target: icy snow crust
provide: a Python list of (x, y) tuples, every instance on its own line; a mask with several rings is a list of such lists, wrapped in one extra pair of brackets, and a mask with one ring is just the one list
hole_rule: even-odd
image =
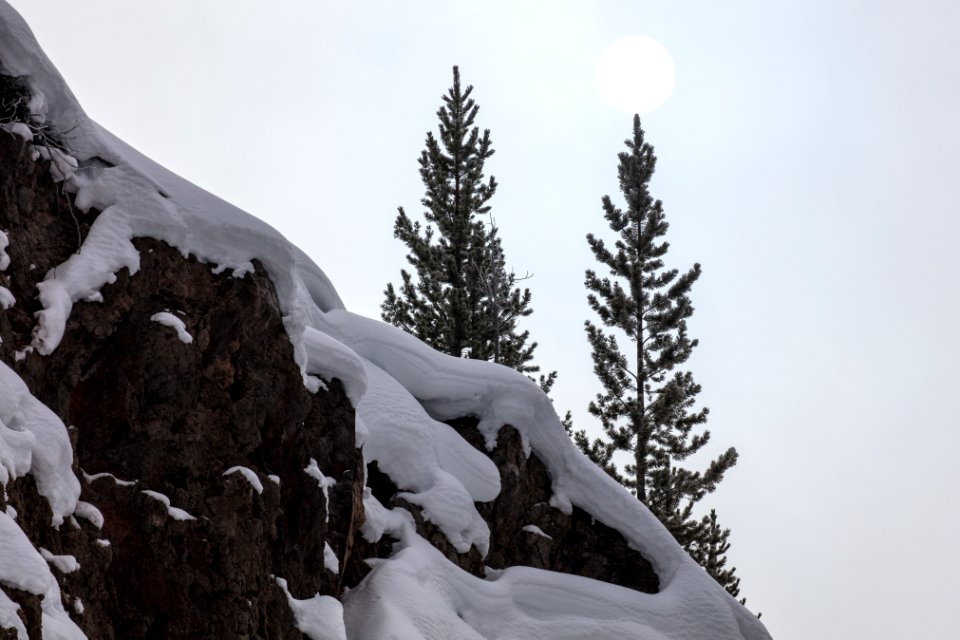
[[(459, 550), (488, 550), (489, 532), (472, 503), (492, 500), (500, 491), (497, 468), (440, 420), (475, 415), (488, 446), (494, 446), (499, 428), (508, 423), (520, 431), (526, 451), (534, 453), (548, 466), (553, 485), (552, 505), (569, 514), (574, 504), (624, 535), (629, 544), (650, 559), (661, 580), (661, 593), (650, 595), (580, 577), (515, 566), (481, 580), (457, 568), (416, 533), (411, 514), (401, 509), (387, 510), (366, 491), (364, 538), (377, 541), (386, 532), (398, 540), (393, 557), (376, 561), (372, 573), (340, 602), (322, 595), (303, 601), (287, 596), (299, 628), (311, 638), (395, 639), (644, 637), (654, 639), (757, 640), (769, 637), (762, 625), (695, 564), (645, 508), (582, 455), (568, 439), (549, 399), (527, 377), (494, 364), (442, 356), (396, 328), (346, 312), (332, 283), (310, 259), (269, 226), (156, 165), (88, 119), (18, 14), (0, 0), (0, 58), (7, 73), (26, 76), (35, 93), (34, 112), (58, 131), (66, 131), (70, 156), (52, 158), (52, 172), (83, 210), (100, 209), (81, 250), (38, 282), (41, 305), (33, 345), (40, 354), (52, 354), (62, 339), (74, 302), (98, 299), (99, 290), (125, 268), (135, 274), (141, 265), (132, 238), (150, 236), (242, 278), (258, 260), (273, 281), (305, 386), (315, 391), (332, 379), (339, 379), (357, 410), (357, 436), (367, 461), (375, 461)], [(4, 479), (31, 472), (53, 508), (55, 525), (76, 509), (80, 486), (70, 470), (72, 454), (64, 425), (29, 394), (16, 373), (0, 365), (0, 472)], [(46, 563), (8, 514), (0, 514), (0, 558), (17, 557), (16, 564), (0, 563), (0, 584), (44, 594), (44, 637), (83, 637), (63, 611), (59, 591)], [(16, 606), (0, 593), (0, 624), (8, 625)], [(331, 482), (314, 463), (305, 471), (316, 477), (321, 491)], [(166, 495), (147, 493), (168, 505)]]

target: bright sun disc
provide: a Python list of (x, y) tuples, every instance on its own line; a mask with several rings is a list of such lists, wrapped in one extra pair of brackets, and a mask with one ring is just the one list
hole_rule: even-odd
[(629, 113), (649, 113), (663, 105), (670, 96), (675, 86), (676, 72), (674, 61), (667, 49), (656, 40), (645, 36), (629, 36), (617, 40), (604, 51), (598, 63), (598, 81), (602, 97), (615, 109)]

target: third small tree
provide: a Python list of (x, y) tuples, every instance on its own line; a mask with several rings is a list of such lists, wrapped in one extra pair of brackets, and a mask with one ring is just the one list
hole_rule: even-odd
[[(619, 154), (618, 179), (626, 208), (617, 207), (608, 195), (602, 198), (604, 217), (616, 239), (611, 246), (592, 233), (586, 238), (595, 257), (603, 267), (603, 276), (590, 269), (585, 276), (589, 305), (601, 321), (584, 323), (592, 353), (594, 370), (603, 387), (588, 410), (599, 419), (607, 438), (589, 441), (582, 432), (574, 435), (582, 449), (637, 496), (689, 552), (706, 544), (706, 522), (693, 517), (693, 506), (720, 483), (726, 471), (736, 463), (737, 451), (731, 447), (709, 463), (703, 472), (690, 470), (680, 464), (708, 444), (710, 432), (699, 428), (707, 421), (708, 409), (696, 407), (700, 388), (689, 371), (682, 370), (698, 341), (689, 337), (686, 323), (694, 310), (688, 294), (702, 272), (698, 263), (685, 272), (666, 268), (664, 258), (670, 245), (664, 240), (668, 227), (661, 201), (652, 198), (648, 188), (656, 163), (653, 147), (645, 142), (638, 115), (634, 117), (632, 138), (625, 141), (628, 150)], [(621, 473), (612, 460), (616, 451), (627, 452), (629, 461)]]

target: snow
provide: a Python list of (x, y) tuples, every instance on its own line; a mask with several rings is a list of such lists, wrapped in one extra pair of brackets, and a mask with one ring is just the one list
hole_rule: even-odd
[[(492, 462), (441, 421), (475, 415), (487, 448), (494, 448), (500, 427), (508, 423), (519, 431), (526, 454), (535, 454), (547, 466), (553, 487), (550, 504), (568, 515), (576, 504), (595, 519), (622, 533), (630, 546), (649, 558), (660, 579), (661, 593), (650, 595), (580, 577), (519, 567), (489, 573), (487, 581), (462, 571), (417, 534), (409, 511), (385, 508), (366, 490), (364, 538), (373, 542), (387, 534), (398, 540), (391, 557), (372, 562), (373, 571), (340, 602), (326, 595), (296, 600), (279, 577), (300, 630), (314, 640), (357, 638), (431, 639), (632, 637), (701, 640), (761, 640), (769, 637), (762, 625), (691, 560), (646, 508), (581, 454), (567, 436), (548, 397), (524, 375), (494, 364), (442, 355), (394, 327), (347, 312), (331, 282), (309, 258), (268, 225), (183, 180), (143, 156), (89, 119), (15, 11), (0, 0), (0, 56), (7, 72), (28, 77), (35, 96), (30, 106), (36, 118), (67, 134), (68, 152), (38, 149), (50, 159), (52, 173), (83, 211), (100, 210), (80, 250), (48, 272), (37, 285), (40, 305), (32, 345), (41, 356), (53, 353), (63, 338), (74, 302), (96, 298), (123, 268), (136, 275), (141, 259), (131, 240), (150, 236), (241, 278), (260, 263), (274, 285), (296, 363), (308, 390), (316, 391), (336, 377), (357, 411), (357, 434), (367, 462), (375, 462), (401, 489), (400, 497), (420, 507), (458, 550), (488, 551), (489, 532), (473, 503), (491, 501), (500, 493), (499, 474)], [(30, 394), (17, 374), (0, 363), (0, 483), (29, 472), (52, 507), (54, 525), (78, 508), (79, 483), (71, 471), (72, 451), (64, 424)], [(44, 635), (55, 638), (83, 637), (64, 613), (58, 588), (45, 562), (9, 516), (0, 513), (0, 584), (48, 594), (44, 599)], [(335, 480), (324, 475), (313, 459), (305, 470), (326, 494)], [(164, 503), (172, 518), (194, 519), (163, 495), (149, 490), (143, 492)], [(10, 608), (0, 600), (0, 616), (10, 616)]]
[(176, 520), (180, 521), (195, 520), (196, 518), (187, 512), (179, 508), (172, 507), (169, 498), (164, 494), (150, 490), (143, 490), (140, 492), (161, 502), (166, 506), (169, 516)]
[(59, 525), (73, 512), (80, 494), (80, 483), (72, 471), (73, 453), (66, 427), (52, 411), (31, 395), (22, 379), (4, 363), (0, 362), (0, 484), (5, 485), (10, 480), (30, 473), (36, 481), (38, 492), (46, 498), (52, 510), (52, 525)]
[[(327, 379), (339, 378), (343, 383), (346, 393), (355, 408), (366, 391), (367, 381), (363, 365), (355, 353), (340, 342), (331, 337), (308, 326), (294, 329), (301, 332), (302, 343), (306, 358), (306, 365), (305, 369), (308, 374), (315, 374)], [(289, 331), (293, 327), (295, 321), (289, 317), (284, 321)]]
[(102, 529), (104, 522), (104, 517), (98, 508), (87, 502), (78, 500), (74, 514), (87, 520), (98, 529)]
[(438, 526), (458, 552), (465, 553), (474, 545), (485, 556), (489, 547), (489, 528), (476, 509), (474, 502), (486, 502), (495, 499), (500, 490), (499, 471), (493, 462), (466, 442), (448, 425), (433, 420), (411, 394), (375, 364), (365, 361), (369, 389), (356, 410), (368, 432), (364, 448), (364, 458), (367, 463), (376, 461), (380, 470), (387, 474), (402, 491), (400, 497), (423, 508), (424, 517)]
[[(405, 510), (397, 509), (387, 509), (373, 496), (369, 487), (365, 487), (363, 500), (365, 515), (365, 520), (362, 526), (361, 531), (363, 538), (369, 542), (378, 542), (386, 533), (401, 532), (413, 524), (413, 519), (411, 514)], [(368, 563), (373, 562), (368, 559)]]
[[(39, 297), (43, 309), (37, 313), (38, 323), (34, 331), (33, 345), (41, 355), (48, 355), (54, 351), (61, 341), (74, 302), (91, 296), (105, 284), (115, 282), (115, 274), (125, 267), (133, 275), (139, 270), (139, 255), (131, 242), (133, 231), (120, 209), (110, 207), (103, 211), (91, 227), (79, 253), (73, 254), (63, 263), (49, 270), (43, 282), (38, 283)], [(76, 203), (82, 208), (82, 191), (77, 197)]]
[(55, 182), (62, 182), (72, 177), (78, 168), (78, 160), (69, 154), (52, 146), (44, 145), (34, 147), (39, 155), (39, 157), (49, 161), (50, 165), (49, 169), (51, 176)]
[(93, 474), (89, 474), (81, 470), (83, 476), (86, 482), (91, 483), (101, 478), (109, 478), (116, 484), (122, 486), (132, 486), (136, 484), (136, 481), (130, 481), (122, 480), (110, 473), (106, 472), (101, 472)]
[(542, 537), (552, 541), (552, 537), (541, 530), (537, 525), (530, 524), (523, 527), (522, 530)]
[[(232, 269), (231, 273), (231, 277), (236, 278), (243, 278), (249, 273), (255, 272), (252, 262), (246, 262)], [(226, 264), (218, 265), (210, 270), (213, 274), (218, 275), (225, 272), (230, 267)]]
[(4, 513), (0, 513), (0, 556), (3, 560), (0, 564), (0, 625), (19, 629), (16, 624), (8, 624), (10, 614), (16, 615), (16, 609), (11, 607), (7, 596), (3, 594), (2, 587), (9, 587), (42, 596), (41, 600), (43, 636), (45, 640), (77, 640), (87, 638), (72, 621), (64, 609), (59, 586), (41, 554), (33, 546), (27, 537), (16, 523)]
[(7, 235), (4, 231), (0, 231), (0, 271), (5, 271), (10, 265), (10, 258), (6, 251), (7, 247), (9, 247), (9, 239)]
[(43, 558), (30, 542), (17, 524), (5, 514), (0, 514), (0, 557), (3, 561), (0, 565), (0, 585), (17, 589), (40, 595), (45, 594), (51, 586), (52, 576)]
[(171, 328), (175, 330), (180, 341), (186, 344), (192, 343), (193, 338), (186, 330), (184, 322), (175, 315), (167, 311), (155, 313), (151, 316), (150, 320)]
[(304, 472), (316, 480), (323, 493), (324, 498), (325, 522), (329, 522), (329, 488), (336, 485), (336, 480), (332, 478), (325, 476), (319, 468), (315, 459), (310, 457), (310, 461)]
[(17, 634), (17, 640), (29, 640), (27, 630), (17, 612), (21, 607), (11, 600), (1, 588), (0, 590), (0, 629), (14, 629)]
[(80, 565), (74, 556), (70, 555), (56, 555), (44, 548), (40, 547), (39, 551), (44, 560), (53, 566), (62, 573), (70, 573), (79, 569)]
[(0, 286), (0, 307), (5, 310), (15, 306), (16, 300), (12, 293), (5, 287)]
[(256, 472), (244, 466), (233, 466), (225, 471), (222, 475), (226, 476), (233, 473), (240, 473), (259, 495), (263, 493), (263, 486)]
[(335, 552), (327, 541), (325, 542), (323, 559), (325, 568), (335, 574), (339, 574), (340, 569), (339, 564), (339, 560)]
[(277, 577), (276, 582), (286, 595), (297, 624), (297, 628), (311, 640), (346, 640), (347, 636), (343, 616), (343, 608), (340, 602), (330, 596), (315, 595), (311, 598), (304, 600), (298, 600), (291, 595), (287, 588), (287, 583), (284, 579)]
[[(640, 503), (580, 453), (567, 436), (550, 400), (533, 381), (516, 371), (488, 362), (451, 357), (432, 350), (415, 338), (394, 327), (341, 310), (323, 314), (322, 328), (347, 344), (382, 370), (393, 383), (406, 389), (434, 418), (443, 420), (468, 415), (479, 417), (478, 429), (484, 435), (488, 450), (495, 446), (497, 433), (503, 424), (513, 425), (520, 433), (526, 453), (535, 452), (550, 470), (554, 493), (550, 504), (569, 514), (574, 503), (605, 524), (623, 532), (634, 547), (646, 555), (661, 558), (660, 566), (655, 566), (663, 582), (687, 556), (676, 544), (672, 537)], [(373, 441), (372, 420), (365, 417)], [(639, 528), (644, 535), (630, 534), (630, 530)]]
[[(456, 567), (414, 531), (409, 521), (390, 534), (401, 539), (400, 548), (390, 559), (375, 561), (371, 575), (344, 596), (344, 619), (351, 639), (392, 638), (463, 640), (530, 638), (568, 639), (597, 638), (710, 639), (736, 637), (768, 637), (754, 633), (746, 619), (738, 620), (733, 609), (686, 610), (689, 593), (677, 592), (650, 595), (586, 578), (525, 567), (487, 572), (491, 579), (480, 579)], [(715, 599), (714, 594), (694, 593), (703, 605)]]
[[(630, 546), (649, 558), (660, 579), (661, 592), (653, 597), (626, 590), (636, 612), (633, 637), (733, 638), (768, 638), (761, 624), (694, 562), (644, 506), (584, 456), (569, 439), (548, 397), (526, 376), (495, 364), (447, 356), (434, 351), (400, 329), (341, 310), (331, 310), (318, 317), (318, 328), (343, 342), (380, 370), (387, 379), (413, 396), (432, 418), (442, 420), (467, 415), (476, 416), (489, 449), (495, 445), (498, 429), (506, 423), (518, 429), (527, 452), (535, 453), (548, 468), (553, 486), (551, 505), (568, 514), (576, 504), (595, 519), (622, 533)], [(365, 396), (358, 410), (371, 433), (366, 448), (376, 449), (376, 421), (387, 416), (364, 415)], [(399, 587), (392, 580), (383, 592), (370, 585), (378, 582), (373, 572), (361, 586), (378, 591), (377, 598), (393, 597)], [(419, 550), (413, 556), (429, 555), (433, 552), (408, 533), (408, 546)], [(385, 566), (396, 564), (398, 574), (405, 574), (400, 553), (382, 563), (383, 572), (393, 575)], [(375, 368), (368, 368), (371, 396), (378, 393), (380, 381), (374, 377)], [(609, 619), (608, 611), (595, 620), (602, 635), (614, 632), (603, 628)], [(426, 637), (473, 637), (468, 634), (458, 636), (451, 626), (448, 636), (441, 634)], [(437, 566), (437, 576), (453, 569), (431, 562), (427, 566)], [(402, 449), (391, 453), (399, 459), (414, 455)], [(565, 581), (569, 578), (551, 574), (550, 580)], [(523, 638), (527, 631), (509, 631)], [(533, 583), (522, 582), (523, 588), (535, 588)], [(349, 629), (351, 609), (346, 606)], [(408, 568), (415, 576), (421, 570)], [(554, 637), (541, 629), (540, 635)], [(409, 560), (418, 567), (420, 560)]]

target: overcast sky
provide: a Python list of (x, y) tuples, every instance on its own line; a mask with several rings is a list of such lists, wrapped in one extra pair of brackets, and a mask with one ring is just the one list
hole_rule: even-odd
[(92, 118), (165, 166), (274, 225), (314, 258), (332, 279), (349, 309), (377, 317), (385, 283), (398, 280), (405, 250), (391, 235), (398, 204), (417, 214), (422, 190), (416, 160), (455, 63), (475, 90), (481, 127), (490, 128), (497, 153), (486, 167), (501, 183), (492, 205), (512, 267), (531, 274), (534, 314), (525, 325), (539, 342), (538, 363), (561, 374), (554, 394), (560, 411), (571, 408), (578, 426), (594, 428), (584, 407), (598, 390), (582, 326), (589, 313), (582, 284), (584, 270), (595, 266), (584, 237), (589, 231), (609, 237), (599, 205), (603, 193), (617, 197), (616, 156), (630, 131), (630, 116), (606, 106), (596, 87), (596, 63), (604, 48), (622, 35), (651, 35), (670, 49), (677, 67), (676, 91), (666, 105), (642, 120), (660, 159), (651, 192), (663, 200), (670, 229), (668, 263), (682, 269), (701, 261), (704, 274), (693, 290), (691, 333), (702, 341), (690, 367), (701, 384), (716, 447), (737, 446), (741, 461), (708, 502), (733, 531), (730, 556), (742, 579), (742, 592), (777, 640), (954, 638), (954, 609), (960, 600), (957, 484), (960, 479), (958, 243), (960, 167), (960, 2), (942, 1), (641, 2), (434, 2), (72, 1), (13, 0)]

